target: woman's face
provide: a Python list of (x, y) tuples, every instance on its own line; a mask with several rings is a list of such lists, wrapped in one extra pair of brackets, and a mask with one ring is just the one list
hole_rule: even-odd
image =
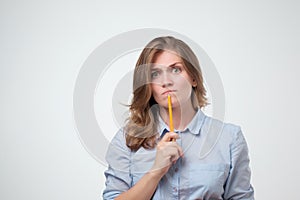
[(184, 67), (184, 64), (182, 60), (175, 52), (169, 51), (164, 51), (158, 55), (154, 61), (154, 64), (151, 69), (151, 83), (152, 93), (155, 100), (160, 106), (166, 107), (168, 106), (167, 97), (169, 93), (172, 98), (172, 104), (174, 108), (179, 107), (179, 106), (183, 108), (192, 104), (191, 99), (192, 86), (196, 86), (196, 82), (192, 80), (192, 79), (187, 73)]

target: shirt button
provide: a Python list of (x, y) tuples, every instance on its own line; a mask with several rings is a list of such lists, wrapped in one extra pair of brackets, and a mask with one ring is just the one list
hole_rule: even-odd
[(174, 171), (177, 172), (178, 172), (178, 168), (176, 167)]

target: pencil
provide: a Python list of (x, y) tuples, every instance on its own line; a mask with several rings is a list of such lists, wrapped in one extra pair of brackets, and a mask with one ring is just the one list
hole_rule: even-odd
[[(170, 132), (174, 132), (173, 119), (172, 110), (172, 106), (171, 97), (172, 96), (168, 95), (168, 103), (169, 117), (169, 124)], [(175, 137), (174, 139), (173, 137), (172, 141), (176, 141)]]

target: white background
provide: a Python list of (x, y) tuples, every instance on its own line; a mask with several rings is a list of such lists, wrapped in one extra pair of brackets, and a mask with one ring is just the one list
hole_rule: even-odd
[(298, 114), (300, 97), (299, 90), (300, 38), (300, 5), (299, 1), (185, 1), (118, 1), (43, 1), (14, 1), (2, 0), (0, 4), (0, 157), (0, 199), (6, 200), (25, 199), (79, 199), (101, 199), (105, 179), (103, 174), (105, 167), (94, 159), (85, 149), (80, 141), (73, 118), (73, 92), (75, 81), (82, 64), (92, 51), (103, 42), (120, 33), (140, 28), (159, 28), (173, 30), (189, 37), (203, 48), (213, 61), (222, 79), (226, 97), (226, 112), (225, 121), (241, 125), (249, 145), (252, 171), (252, 183), (255, 189), (256, 199), (269, 199), (276, 200), (297, 198), (299, 186), (299, 135), (300, 131)]

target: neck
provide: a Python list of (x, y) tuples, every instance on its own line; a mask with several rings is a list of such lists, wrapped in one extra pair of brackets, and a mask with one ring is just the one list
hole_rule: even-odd
[[(193, 107), (192, 104), (187, 104), (189, 105), (178, 107), (176, 107), (172, 109), (173, 117), (173, 124), (175, 129), (178, 130), (184, 130), (186, 127), (191, 121), (196, 113), (196, 111)], [(168, 108), (161, 108), (160, 110), (160, 114), (165, 123), (169, 126), (169, 119)]]

